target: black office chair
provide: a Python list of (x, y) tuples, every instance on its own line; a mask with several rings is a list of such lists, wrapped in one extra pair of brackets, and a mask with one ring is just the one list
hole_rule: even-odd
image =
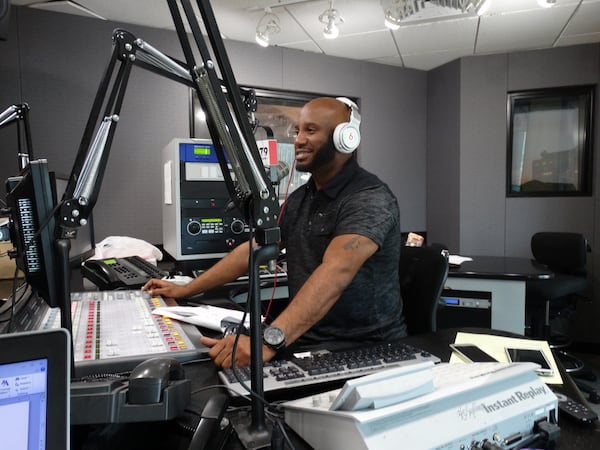
[[(551, 319), (559, 313), (573, 308), (574, 302), (580, 299), (589, 300), (590, 283), (587, 277), (586, 266), (586, 258), (589, 247), (585, 238), (582, 234), (565, 232), (540, 232), (533, 235), (531, 241), (531, 250), (535, 260), (551, 269), (554, 274), (554, 278), (546, 280), (532, 280), (526, 282), (526, 318), (529, 328), (529, 334), (533, 337), (542, 338), (548, 341), (551, 347), (557, 349), (566, 347), (569, 343), (567, 336), (553, 336), (551, 326)], [(582, 364), (574, 358), (570, 359), (567, 353), (563, 352), (558, 355), (565, 364), (568, 371), (575, 371), (582, 369)]]
[(442, 291), (448, 274), (448, 259), (442, 255), (439, 249), (426, 246), (420, 247), (408, 247), (402, 246), (401, 251), (399, 273), (405, 320), (407, 325), (407, 331), (409, 335), (437, 331), (436, 317), (439, 300)]

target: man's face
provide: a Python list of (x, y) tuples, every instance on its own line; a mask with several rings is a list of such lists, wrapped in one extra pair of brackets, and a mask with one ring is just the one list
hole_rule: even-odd
[(336, 156), (336, 151), (333, 144), (333, 131), (335, 127), (339, 122), (339, 117), (336, 117), (336, 111), (318, 102), (310, 102), (302, 108), (296, 128), (295, 150), (296, 170), (303, 172), (312, 172), (316, 169), (324, 168), (334, 160)]

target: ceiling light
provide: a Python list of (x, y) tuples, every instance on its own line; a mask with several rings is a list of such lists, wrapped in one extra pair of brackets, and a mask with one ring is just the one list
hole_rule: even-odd
[(475, 5), (477, 15), (480, 16), (484, 15), (488, 10), (491, 5), (492, 1), (490, 0), (482, 0)]
[(280, 32), (281, 30), (278, 16), (271, 12), (271, 8), (265, 8), (265, 13), (259, 21), (256, 28), (256, 32), (255, 39), (258, 44), (264, 47), (268, 47), (270, 44), (270, 40), (271, 36)]
[(333, 8), (333, 0), (330, 0), (330, 7), (322, 13), (319, 17), (319, 21), (326, 25), (323, 30), (323, 34), (325, 38), (330, 39), (334, 39), (338, 37), (339, 33), (338, 25), (344, 22), (344, 19), (342, 18), (337, 10)]
[(381, 0), (381, 4), (384, 12), (384, 20), (385, 26), (393, 30), (397, 30), (401, 25), (403, 21), (409, 18), (414, 19), (422, 19), (426, 18), (433, 19), (438, 18), (435, 13), (440, 12), (439, 17), (474, 12), (479, 15), (483, 15), (488, 9), (492, 0)]
[(554, 5), (556, 2), (556, 0), (538, 0), (538, 4), (542, 7), (547, 8), (554, 6)]

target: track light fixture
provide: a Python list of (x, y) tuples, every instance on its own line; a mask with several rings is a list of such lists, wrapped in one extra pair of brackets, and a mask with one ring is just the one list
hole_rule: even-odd
[(336, 9), (333, 8), (333, 0), (330, 0), (330, 7), (322, 13), (319, 17), (319, 21), (327, 26), (323, 30), (323, 34), (325, 38), (330, 39), (334, 39), (338, 37), (339, 33), (338, 25), (344, 22), (344, 20)]
[(555, 5), (556, 4), (556, 0), (538, 0), (538, 4), (542, 7), (545, 8), (549, 8)]
[(280, 32), (281, 30), (279, 23), (279, 17), (272, 12), (270, 8), (265, 8), (265, 13), (259, 21), (256, 28), (256, 32), (255, 39), (258, 44), (264, 47), (268, 47), (270, 44), (270, 40), (271, 36)]
[[(491, 4), (491, 0), (381, 0), (381, 4), (384, 12), (384, 22), (387, 27), (393, 30), (397, 30), (404, 20), (418, 13), (427, 8), (434, 7), (439, 7), (454, 10), (458, 13), (466, 13), (474, 11), (477, 15), (483, 15), (487, 10)], [(547, 0), (551, 2), (556, 0)]]

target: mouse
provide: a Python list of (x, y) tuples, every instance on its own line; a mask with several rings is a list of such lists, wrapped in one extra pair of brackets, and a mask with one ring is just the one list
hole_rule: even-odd
[(144, 404), (159, 403), (161, 400), (162, 392), (167, 386), (170, 380), (178, 380), (184, 378), (184, 372), (180, 363), (176, 359), (158, 357), (149, 359), (137, 365), (132, 371), (129, 378), (128, 403), (133, 404)]

